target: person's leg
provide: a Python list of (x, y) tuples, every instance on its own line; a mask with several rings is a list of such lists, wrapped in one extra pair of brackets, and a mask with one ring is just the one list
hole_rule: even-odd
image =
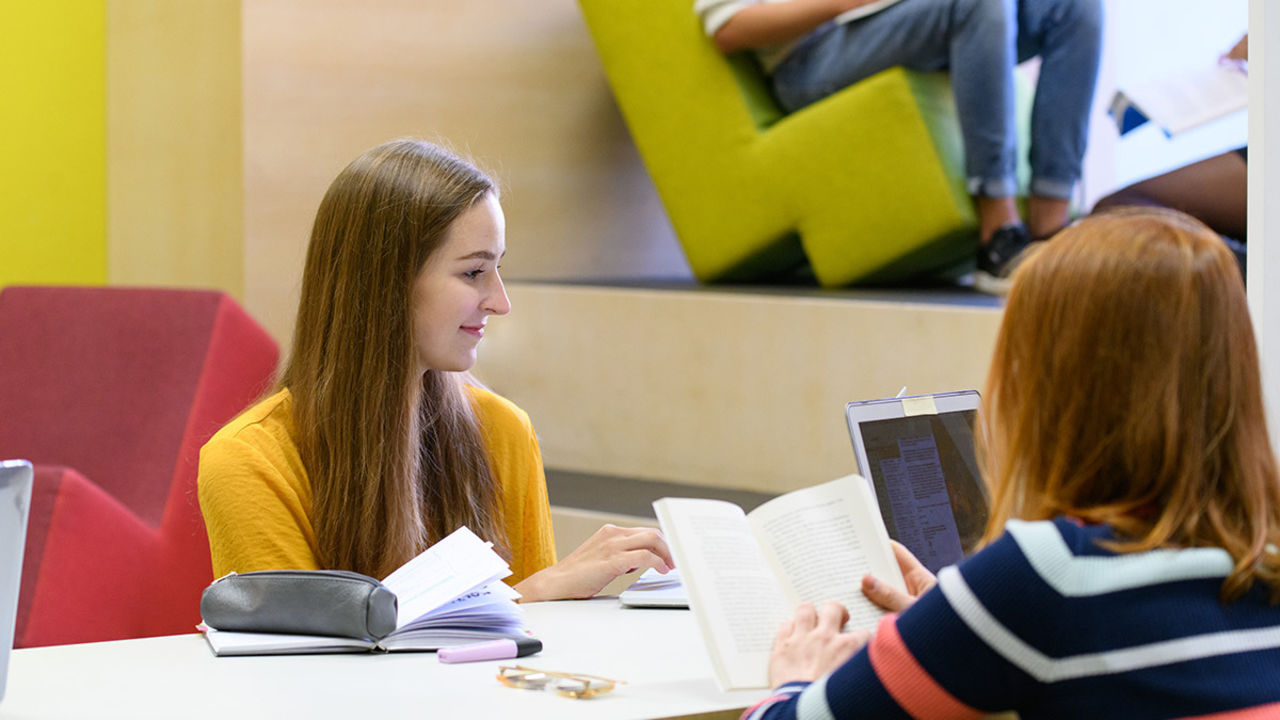
[(1070, 199), (1051, 197), (1032, 194), (1027, 199), (1027, 225), (1032, 238), (1036, 240), (1044, 240), (1048, 239), (1066, 226), (1069, 220), (1070, 212)]
[(1126, 205), (1151, 205), (1173, 208), (1198, 218), (1219, 234), (1245, 242), (1247, 234), (1247, 163), (1237, 151), (1229, 151), (1128, 186), (1098, 201), (1093, 210), (1095, 212)]
[(997, 197), (975, 196), (974, 201), (979, 220), (979, 240), (984, 243), (993, 236), (995, 232), (1002, 228), (1022, 223), (1014, 196), (1009, 195)]
[(1090, 116), (1101, 53), (1102, 10), (1100, 0), (1018, 0), (1017, 19), (1017, 52), (1019, 61), (1039, 55), (1041, 64), (1032, 114), (1029, 160), (1032, 172), (1031, 195), (1028, 202), (1028, 223), (1031, 234), (1037, 238), (1051, 234), (1066, 223), (1072, 189), (1081, 176)]
[(787, 111), (794, 111), (891, 67), (902, 66), (927, 72), (948, 70), (952, 59), (951, 47), (956, 29), (956, 18), (972, 15), (973, 9), (985, 3), (1006, 3), (1012, 0), (910, 0), (898, 3), (864, 18), (841, 24), (828, 23), (812, 32), (774, 69), (772, 79), (779, 101)]
[(1016, 191), (1016, 145), (1012, 75), (1014, 55), (1014, 0), (906, 0), (866, 18), (846, 24), (825, 26), (811, 34), (773, 73), (774, 88), (785, 109), (796, 110), (878, 72), (898, 65), (925, 72), (953, 69), (951, 79), (961, 125), (969, 187), (976, 200), (980, 223), (980, 237), (984, 242), (1000, 227), (1021, 222), (1012, 198)]

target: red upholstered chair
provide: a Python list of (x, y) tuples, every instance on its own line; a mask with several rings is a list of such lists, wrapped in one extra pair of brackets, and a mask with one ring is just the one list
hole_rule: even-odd
[(0, 292), (0, 458), (27, 458), (37, 465), (14, 644), (20, 647), (128, 638), (189, 632), (199, 620), (199, 593), (212, 580), (208, 542), (195, 494), (199, 447), (219, 428), (269, 387), (279, 350), (268, 334), (224, 292), (113, 288), (9, 287)]

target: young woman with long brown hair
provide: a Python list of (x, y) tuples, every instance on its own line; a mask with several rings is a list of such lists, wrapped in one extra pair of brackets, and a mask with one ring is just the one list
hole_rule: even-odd
[(636, 567), (671, 567), (670, 554), (657, 530), (605, 527), (562, 561), (556, 561), (540, 451), (527, 415), (512, 403), (472, 382), (469, 375), (487, 320), (511, 309), (497, 266), (505, 251), (505, 223), (494, 183), (472, 165), (432, 143), (399, 139), (374, 148), (353, 161), (334, 181), (318, 208), (305, 266), (292, 352), (275, 393), (219, 431), (201, 451), (198, 492), (211, 546), (214, 574), (281, 568), (335, 568), (382, 577), (464, 524), (510, 560), (513, 582), (526, 601), (591, 596), (616, 576)]
[(840, 605), (803, 606), (778, 634), (769, 671), (780, 692), (752, 712), (752, 717), (972, 718), (1012, 709), (1022, 717), (1262, 718), (1280, 716), (1280, 481), (1264, 418), (1258, 358), (1240, 273), (1230, 252), (1204, 224), (1173, 211), (1133, 210), (1089, 217), (1056, 236), (1016, 271), (979, 413), (979, 454), (993, 499), (986, 548), (934, 578), (901, 547), (896, 549), (912, 595), (902, 595), (867, 577), (862, 586), (868, 597), (902, 614), (886, 616), (868, 643), (866, 632), (840, 633), (846, 614)]

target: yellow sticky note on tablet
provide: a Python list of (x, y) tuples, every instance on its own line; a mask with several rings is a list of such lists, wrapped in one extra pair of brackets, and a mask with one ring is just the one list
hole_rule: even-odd
[(927, 395), (918, 397), (905, 398), (901, 400), (903, 411), (905, 416), (929, 415), (936, 415), (938, 412), (933, 396)]

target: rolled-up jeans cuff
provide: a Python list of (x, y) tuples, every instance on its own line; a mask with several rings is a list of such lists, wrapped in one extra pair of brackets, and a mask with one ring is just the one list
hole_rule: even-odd
[(1029, 188), (1032, 195), (1063, 200), (1070, 200), (1075, 184), (1073, 180), (1060, 180), (1038, 177), (1032, 179)]
[(1017, 186), (1016, 180), (1012, 178), (992, 178), (970, 177), (967, 184), (968, 190), (971, 195), (985, 197), (1008, 197), (1016, 194)]

